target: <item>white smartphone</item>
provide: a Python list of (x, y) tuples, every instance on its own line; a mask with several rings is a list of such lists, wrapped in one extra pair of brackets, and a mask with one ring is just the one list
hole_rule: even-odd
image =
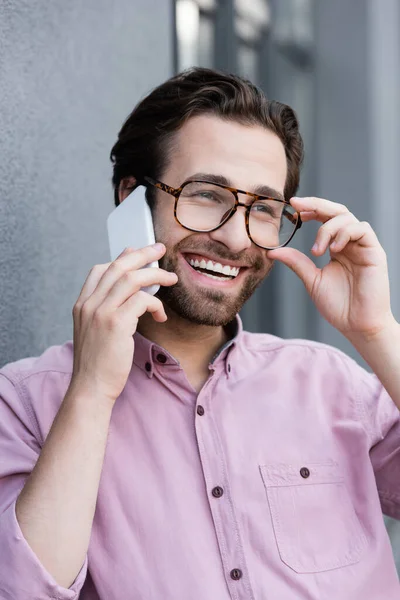
[[(111, 212), (107, 219), (107, 226), (111, 260), (114, 261), (122, 252), (127, 246), (138, 249), (155, 243), (154, 228), (150, 209), (147, 203), (145, 195), (146, 189), (144, 186), (138, 186)], [(159, 289), (160, 285), (152, 285), (142, 289), (153, 296)], [(158, 267), (158, 260), (144, 266), (147, 267)]]

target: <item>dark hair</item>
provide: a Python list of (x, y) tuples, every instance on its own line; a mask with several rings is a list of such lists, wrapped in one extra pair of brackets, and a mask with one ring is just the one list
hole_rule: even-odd
[[(287, 175), (284, 194), (287, 199), (294, 195), (299, 185), (300, 169), (303, 157), (303, 144), (295, 112), (289, 106), (276, 101), (269, 101), (263, 91), (249, 81), (239, 76), (209, 69), (195, 67), (178, 74), (156, 88), (136, 106), (123, 125), (119, 133), (118, 138), (110, 153), (110, 158), (113, 163), (113, 180), (115, 204), (119, 205), (118, 192), (119, 184), (124, 177), (133, 176), (139, 181), (146, 175), (159, 178), (167, 166), (174, 135), (189, 118), (201, 114), (211, 114), (246, 125), (260, 125), (276, 133), (284, 145), (287, 161)], [(148, 196), (151, 204), (154, 198)]]

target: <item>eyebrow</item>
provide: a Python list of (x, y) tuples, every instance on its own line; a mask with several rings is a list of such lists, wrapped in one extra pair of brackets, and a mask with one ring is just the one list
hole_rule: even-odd
[[(233, 187), (236, 189), (228, 179), (224, 176), (215, 174), (205, 173), (196, 173), (186, 179), (185, 182), (190, 180), (193, 181), (206, 181), (217, 184), (225, 185), (229, 187)], [(253, 187), (252, 193), (259, 195), (277, 199), (281, 200), (285, 200), (284, 195), (273, 188), (269, 186), (264, 184), (260, 184)]]

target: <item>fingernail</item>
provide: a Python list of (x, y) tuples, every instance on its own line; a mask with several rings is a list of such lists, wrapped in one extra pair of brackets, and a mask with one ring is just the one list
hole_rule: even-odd
[(319, 244), (315, 243), (312, 248), (312, 251), (317, 251), (318, 249), (318, 245)]
[(158, 251), (164, 250), (165, 247), (164, 244), (160, 243), (156, 243), (152, 246)]

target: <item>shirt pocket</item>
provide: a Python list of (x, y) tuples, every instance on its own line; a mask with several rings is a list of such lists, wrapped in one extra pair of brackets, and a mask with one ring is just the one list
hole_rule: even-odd
[(265, 486), (276, 540), (281, 560), (288, 566), (298, 573), (314, 573), (343, 567), (359, 561), (367, 544), (367, 540), (348, 493), (338, 463), (328, 463), (284, 464), (270, 464), (260, 466), (261, 475)]

